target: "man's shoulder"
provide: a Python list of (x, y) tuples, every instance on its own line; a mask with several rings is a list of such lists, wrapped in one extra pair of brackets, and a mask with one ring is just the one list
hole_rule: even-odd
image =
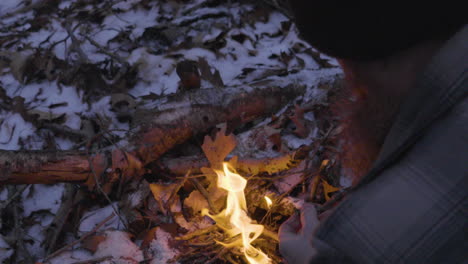
[(457, 105), (463, 105), (463, 101), (468, 95), (468, 47), (466, 44), (468, 41), (468, 26), (466, 26), (449, 40), (439, 52), (434, 57), (420, 77), (408, 97), (402, 105), (394, 123), (387, 136), (379, 156), (372, 169), (362, 182), (364, 184), (370, 181), (379, 175), (381, 171), (393, 163), (398, 159), (420, 139), (423, 134), (432, 129), (433, 124), (437, 122), (446, 115), (450, 113), (451, 109)]
[(468, 98), (464, 98), (444, 115), (438, 119), (398, 161), (380, 173), (379, 177), (357, 190), (342, 203), (318, 231), (317, 237), (359, 263), (393, 263), (397, 262), (416, 263), (459, 263), (466, 254), (462, 251), (467, 229), (466, 216), (463, 211), (468, 205), (466, 194), (468, 186)]
[(336, 210), (318, 230), (317, 237), (339, 253), (349, 257), (357, 263), (461, 263), (466, 255), (463, 250), (468, 246), (466, 240), (468, 229), (464, 209), (468, 207), (466, 192), (468, 188), (468, 75), (467, 71), (468, 51), (466, 44), (468, 36), (467, 26), (451, 39), (433, 60), (419, 80), (416, 88), (402, 107), (397, 119), (386, 140), (375, 166), (356, 190), (344, 200)]

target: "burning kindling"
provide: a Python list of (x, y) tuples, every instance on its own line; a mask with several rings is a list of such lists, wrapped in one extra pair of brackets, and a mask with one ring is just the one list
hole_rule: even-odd
[(251, 243), (260, 236), (264, 229), (263, 225), (254, 224), (247, 214), (247, 205), (244, 192), (247, 182), (242, 176), (230, 170), (228, 163), (223, 162), (223, 171), (215, 170), (218, 177), (217, 186), (227, 191), (228, 192), (227, 197), (226, 208), (220, 213), (216, 215), (212, 215), (208, 213), (208, 209), (204, 209), (202, 212), (203, 215), (207, 215), (215, 221), (217, 226), (224, 230), (230, 237), (237, 237), (233, 242), (225, 243), (219, 241), (217, 242), (226, 247), (241, 247), (241, 250), (250, 264), (264, 264), (271, 262), (268, 256), (260, 250), (254, 247)]
[[(296, 154), (292, 154), (290, 159), (275, 160), (270, 164), (250, 162), (251, 169), (245, 170), (239, 159), (235, 156), (225, 161), (229, 154), (233, 152), (237, 144), (236, 137), (231, 134), (226, 135), (226, 127), (222, 126), (213, 138), (206, 135), (202, 149), (211, 166), (200, 169), (204, 176), (203, 180), (190, 177), (196, 189), (184, 200), (184, 204), (191, 208), (196, 222), (205, 222), (209, 224), (177, 238), (190, 248), (178, 258), (179, 261), (192, 260), (208, 260), (209, 264), (218, 260), (233, 263), (244, 263), (257, 264), (280, 263), (281, 259), (277, 250), (278, 237), (276, 233), (269, 230), (276, 230), (278, 221), (283, 220), (293, 212), (295, 206), (286, 203), (274, 193), (268, 190), (269, 184), (259, 176), (259, 171), (252, 166), (258, 164), (273, 172), (285, 171), (296, 165), (290, 160), (295, 160)], [(249, 177), (249, 181), (243, 177)]]
[(226, 249), (239, 249), (250, 264), (264, 264), (271, 263), (270, 258), (263, 252), (251, 244), (261, 235), (264, 230), (264, 226), (260, 224), (256, 224), (247, 214), (247, 203), (244, 191), (247, 185), (247, 180), (237, 173), (233, 167), (228, 162), (224, 162), (224, 158), (233, 150), (236, 145), (235, 137), (232, 135), (225, 135), (226, 131), (224, 125), (216, 136), (214, 141), (207, 136), (202, 147), (204, 152), (211, 164), (211, 168), (204, 168), (208, 178), (211, 182), (212, 189), (222, 189), (227, 192), (226, 199), (226, 207), (219, 213), (214, 215), (210, 214), (207, 208), (202, 209), (202, 215), (208, 216), (216, 222), (216, 226), (223, 230), (225, 234), (222, 240), (216, 240), (217, 243), (221, 245)]

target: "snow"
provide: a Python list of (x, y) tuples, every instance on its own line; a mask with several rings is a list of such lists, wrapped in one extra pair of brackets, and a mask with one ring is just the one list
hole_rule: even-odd
[[(81, 235), (89, 232), (95, 228), (99, 224), (103, 222), (109, 216), (114, 213), (114, 211), (111, 205), (102, 208), (98, 208), (91, 210), (87, 212), (82, 216), (80, 225), (78, 229)], [(121, 222), (118, 216), (114, 215), (114, 216), (98, 229), (99, 232), (104, 230), (111, 229), (119, 230), (124, 228), (124, 226)], [(117, 207), (117, 202), (112, 204)]]
[(92, 39), (97, 42), (104, 46), (107, 45), (108, 41), (112, 39), (118, 35), (119, 31), (115, 29), (105, 29), (101, 31), (100, 31), (95, 34), (94, 34)]
[(0, 190), (0, 201), (4, 201), (8, 199), (8, 189), (6, 188), (2, 188), (4, 189)]
[(112, 256), (112, 260), (110, 261), (107, 260), (101, 263), (129, 264), (137, 263), (144, 260), (143, 254), (137, 245), (130, 240), (130, 236), (128, 233), (119, 231), (106, 231), (105, 234), (106, 240), (100, 243), (99, 244), (97, 250), (94, 255), (94, 257), (101, 257)]
[(71, 0), (64, 0), (66, 1), (61, 1), (59, 4), (59, 9), (63, 9), (61, 10), (69, 8), (71, 6), (72, 2)]
[(342, 175), (340, 178), (339, 183), (341, 187), (346, 188), (351, 187), (353, 182), (353, 180), (351, 176), (347, 175)]
[(151, 92), (157, 94), (163, 94), (175, 93), (177, 90), (179, 79), (175, 71), (176, 61), (161, 55), (153, 55), (148, 53), (144, 47), (139, 49), (135, 49), (128, 58), (128, 62), (134, 65), (138, 65), (138, 76), (141, 78), (142, 82), (138, 83), (130, 92), (130, 94), (136, 97), (147, 94)]
[[(62, 85), (60, 89), (55, 81), (51, 82), (46, 81), (38, 83), (33, 83), (25, 85), (21, 85), (15, 80), (11, 74), (6, 74), (8, 75), (1, 76), (0, 79), (4, 86), (8, 96), (12, 97), (19, 96), (23, 97), (25, 100), (25, 105), (36, 110), (56, 114), (67, 113), (67, 118), (65, 125), (73, 129), (79, 129), (81, 124), (81, 118), (76, 114), (86, 110), (87, 106), (82, 101), (82, 93), (78, 93), (75, 87), (66, 86)], [(64, 105), (52, 108), (49, 106), (56, 104), (60, 104), (65, 103)]]
[(6, 242), (3, 237), (4, 236), (0, 234), (0, 263), (6, 263), (3, 261), (6, 261), (14, 252), (14, 251)]
[(61, 203), (61, 199), (64, 191), (64, 184), (47, 185), (39, 184), (28, 186), (28, 188), (20, 195), (22, 196), (23, 214), (26, 217), (30, 216), (34, 212), (42, 210), (47, 210), (54, 214), (56, 213), (59, 208)]
[(49, 261), (50, 264), (60, 264), (73, 263), (81, 261), (85, 261), (93, 258), (92, 254), (89, 251), (81, 249), (76, 249), (72, 251), (65, 251), (65, 252), (50, 260)]
[[(9, 9), (7, 10), (5, 9), (4, 13), (0, 15), (2, 18), (1, 17), (1, 22), (5, 25), (9, 25), (16, 22), (21, 21), (21, 22), (25, 21), (29, 19), (33, 19), (33, 17), (34, 11), (24, 12), (25, 13), (20, 13), (13, 15), (9, 16), (7, 14), (14, 14), (14, 10), (15, 11), (21, 8), (20, 7), (16, 9)], [(3, 15), (7, 15), (7, 16), (3, 17)], [(17, 0), (12, 0), (15, 1)]]
[[(38, 47), (42, 44), (49, 38), (49, 41), (52, 43), (60, 41), (68, 37), (68, 33), (58, 20), (52, 19), (48, 25), (37, 32), (33, 32), (26, 38), (25, 42), (34, 47)], [(63, 46), (63, 42), (62, 44), (58, 44), (58, 46)], [(59, 55), (64, 55), (62, 54), (56, 54)], [(62, 57), (64, 56), (59, 56)]]
[(144, 32), (145, 28), (150, 27), (157, 25), (156, 20), (160, 12), (157, 7), (150, 10), (144, 10), (140, 9), (136, 10), (130, 10), (124, 13), (117, 14), (107, 16), (103, 23), (104, 27), (109, 29), (122, 30), (128, 28), (133, 28), (131, 36), (135, 39), (141, 36)]
[(16, 9), (22, 6), (23, 3), (17, 0), (2, 0), (0, 4), (0, 16), (2, 16), (8, 13), (10, 13)]
[(25, 138), (34, 134), (35, 133), (35, 129), (31, 123), (24, 121), (20, 114), (16, 113), (12, 114), (13, 113), (8, 113), (2, 116), (3, 121), (0, 126), (0, 149), (9, 150), (17, 150), (21, 147), (18, 144), (18, 138)]
[[(157, 228), (155, 235), (155, 239), (151, 241), (148, 252), (152, 259), (151, 264), (158, 264), (167, 263), (179, 253), (178, 251), (170, 246), (169, 241), (173, 239), (172, 235), (164, 231), (160, 228)], [(178, 263), (177, 261), (173, 263)]]
[(33, 225), (25, 228), (27, 236), (31, 239), (32, 243), (25, 243), (26, 249), (27, 247), (28, 252), (34, 252), (34, 255), (39, 257), (43, 257), (45, 253), (45, 249), (44, 248), (41, 244), (43, 243), (45, 238), (44, 227), (48, 227), (47, 226), (43, 226), (40, 224), (35, 224)]

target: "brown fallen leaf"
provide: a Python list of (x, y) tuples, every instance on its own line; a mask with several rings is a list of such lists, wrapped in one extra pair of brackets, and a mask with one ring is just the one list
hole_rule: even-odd
[(231, 135), (226, 135), (226, 123), (220, 127), (220, 129), (216, 135), (214, 141), (209, 135), (205, 136), (204, 142), (202, 146), (202, 149), (209, 162), (210, 162), (211, 168), (215, 169), (222, 170), (222, 164), (227, 155), (235, 148), (236, 144), (236, 140), (233, 134), (229, 134)]
[(324, 192), (325, 197), (326, 201), (330, 200), (331, 198), (330, 193), (336, 192), (337, 191), (341, 189), (339, 187), (335, 187), (329, 184), (329, 183), (322, 179), (322, 181)]
[(106, 240), (106, 236), (102, 235), (94, 235), (96, 236), (91, 236), (87, 238), (82, 241), (82, 247), (94, 253), (96, 252), (100, 243)]
[(310, 150), (309, 146), (302, 146), (295, 151), (274, 158), (254, 159), (243, 159), (239, 160), (237, 156), (232, 158), (230, 161), (233, 167), (237, 168), (240, 172), (247, 173), (251, 175), (256, 175), (260, 173), (264, 173), (271, 174), (290, 169), (297, 166), (300, 162), (306, 158)]
[(212, 73), (211, 67), (206, 60), (206, 59), (200, 57), (198, 61), (198, 66), (199, 64), (202, 79), (203, 79), (209, 82), (215, 87), (224, 87), (224, 84), (219, 71), (216, 69), (214, 69), (214, 73)]
[(152, 183), (151, 185), (150, 183), (150, 189), (155, 199), (159, 205), (160, 209), (163, 214), (167, 214), (168, 205), (169, 199), (174, 191), (178, 186), (178, 183), (170, 184), (169, 185)]
[(141, 244), (141, 248), (143, 249), (147, 249), (152, 241), (156, 238), (156, 230), (161, 227), (157, 227), (159, 226), (152, 228), (148, 231), (145, 234)]
[(294, 134), (301, 138), (305, 138), (309, 135), (310, 131), (309, 127), (306, 125), (307, 123), (304, 117), (305, 110), (300, 107), (300, 106), (296, 104), (294, 108), (294, 112), (289, 117), (291, 121), (295, 124), (295, 127)]
[(177, 63), (176, 68), (176, 72), (180, 79), (180, 83), (179, 87), (183, 90), (199, 89), (200, 87), (200, 75), (197, 62), (189, 60), (184, 60)]

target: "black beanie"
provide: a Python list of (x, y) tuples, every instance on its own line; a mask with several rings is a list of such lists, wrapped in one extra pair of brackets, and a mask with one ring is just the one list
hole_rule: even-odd
[(404, 1), (354, 0), (290, 0), (297, 26), (303, 38), (320, 51), (337, 58), (361, 60), (372, 60), (386, 57), (426, 40), (446, 39), (467, 23), (468, 13), (461, 3), (465, 1), (430, 1), (410, 0)]

